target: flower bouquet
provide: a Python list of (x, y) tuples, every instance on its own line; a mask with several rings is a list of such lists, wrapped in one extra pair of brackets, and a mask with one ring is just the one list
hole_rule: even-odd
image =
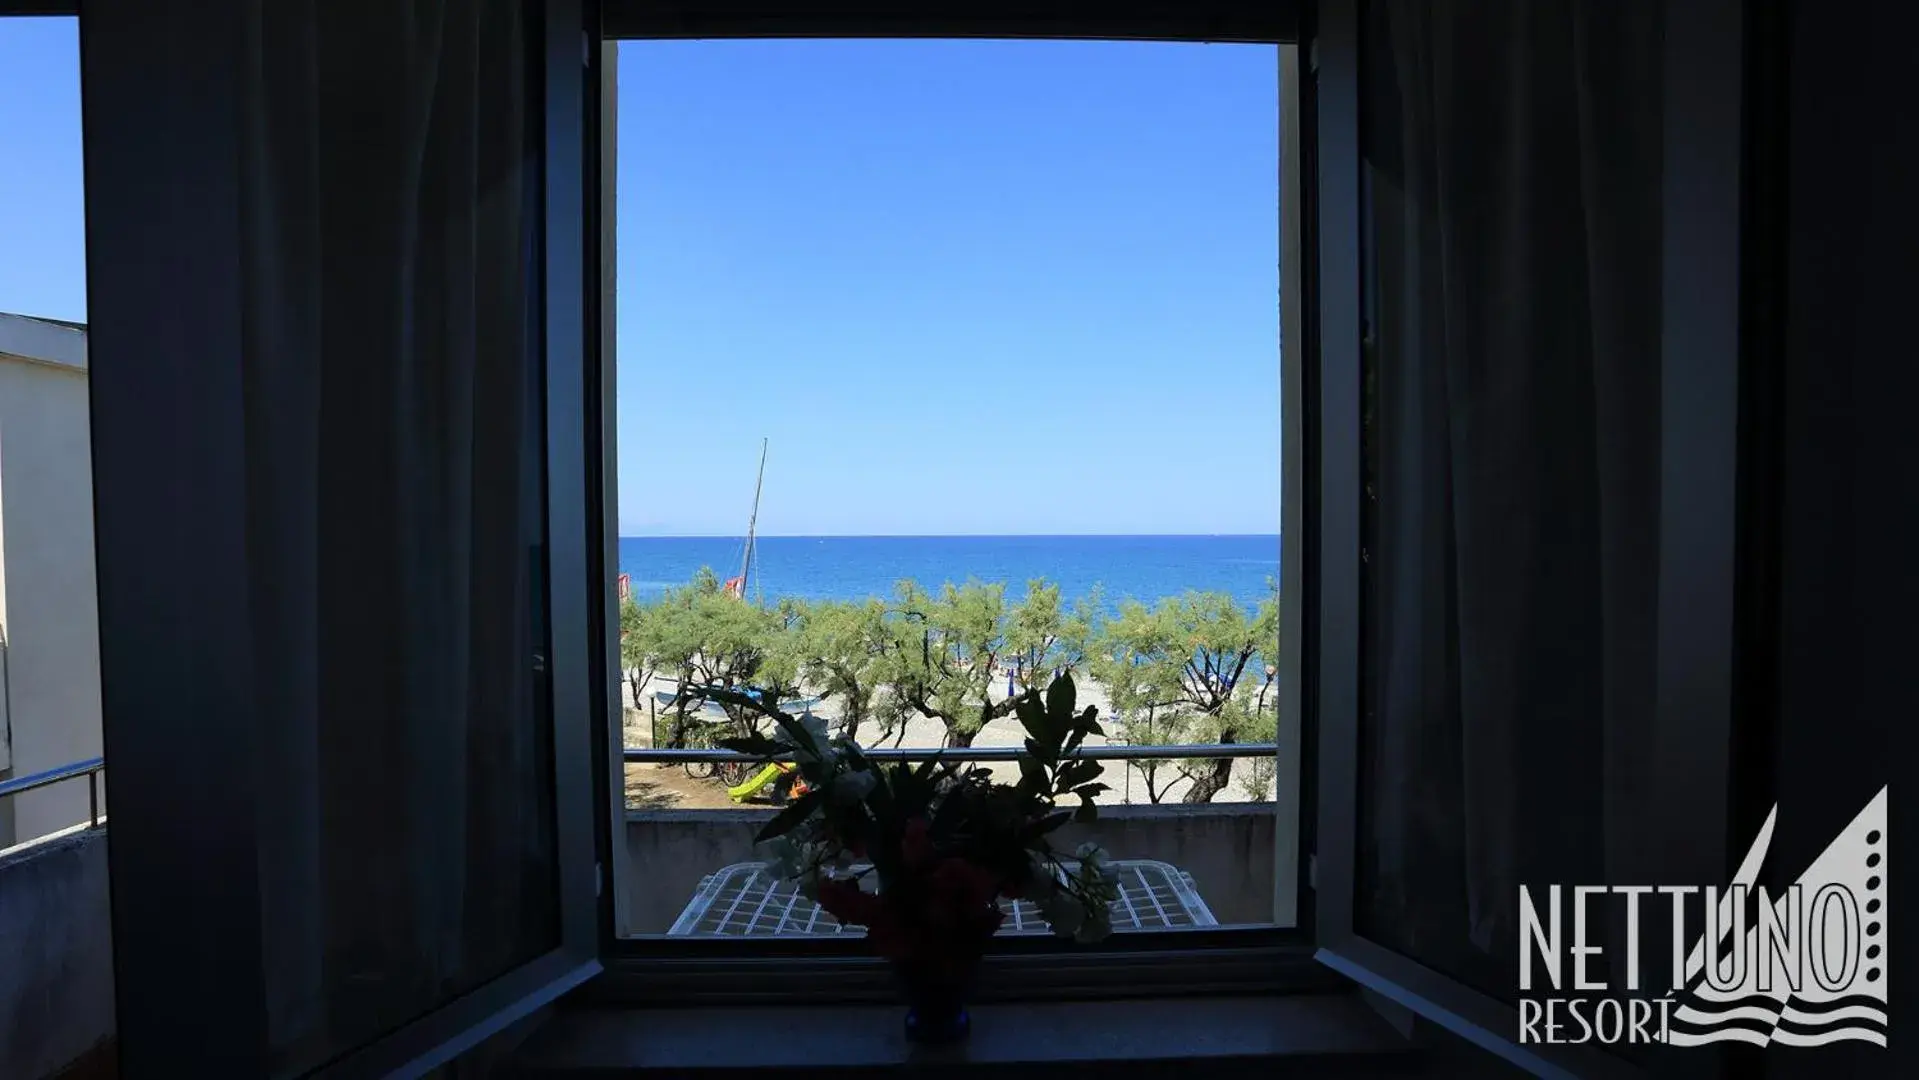
[(1088, 735), (1103, 734), (1094, 707), (1077, 710), (1071, 676), (1060, 676), (1043, 693), (1030, 689), (1016, 701), (1016, 713), (1027, 734), (1017, 783), (996, 782), (988, 769), (939, 760), (883, 765), (872, 760), (850, 739), (828, 738), (822, 721), (771, 711), (777, 733), (724, 741), (726, 747), (766, 760), (792, 760), (809, 789), (768, 822), (757, 837), (768, 863), (843, 924), (864, 927), (874, 948), (893, 965), (908, 998), (907, 1035), (923, 1042), (957, 1038), (967, 1031), (966, 997), (979, 962), (1004, 918), (1000, 897), (1032, 900), (1057, 935), (1081, 942), (1099, 941), (1111, 932), (1110, 906), (1117, 896), (1117, 881), (1097, 844), (1082, 844), (1067, 858), (1052, 846), (1051, 835), (1070, 820), (1095, 821), (1101, 764), (1071, 756)]

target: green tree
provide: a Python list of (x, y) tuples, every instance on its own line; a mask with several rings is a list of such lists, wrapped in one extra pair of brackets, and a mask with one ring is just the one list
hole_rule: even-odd
[(666, 746), (684, 748), (690, 718), (687, 710), (701, 700), (692, 692), (699, 677), (695, 666), (702, 653), (700, 609), (708, 595), (719, 591), (719, 582), (710, 569), (703, 567), (689, 585), (668, 590), (657, 603), (645, 606), (638, 623), (641, 639), (634, 647), (651, 655), (655, 672), (671, 671), (676, 682), (675, 694), (669, 705), (672, 715)]
[(887, 667), (888, 652), (893, 643), (884, 605), (878, 598), (855, 602), (821, 602), (804, 606), (791, 639), (802, 679), (823, 697), (834, 700), (839, 707), (842, 737), (857, 741), (862, 724), (873, 717)]
[[(1252, 691), (1245, 738), (1247, 742), (1276, 743), (1278, 714), (1277, 666), (1269, 662), (1262, 665), (1256, 685)], [(1242, 792), (1250, 800), (1259, 801), (1276, 797), (1273, 788), (1277, 774), (1277, 760), (1275, 756), (1263, 755), (1258, 757), (1241, 759), (1237, 777)]]
[[(1105, 689), (1114, 715), (1114, 735), (1129, 745), (1169, 745), (1184, 741), (1191, 728), (1190, 709), (1183, 708), (1179, 664), (1174, 654), (1175, 633), (1170, 628), (1171, 616), (1163, 609), (1155, 609), (1130, 598), (1121, 604), (1116, 617), (1101, 623), (1088, 666), (1092, 677)], [(1171, 762), (1161, 759), (1137, 759), (1126, 764), (1142, 776), (1149, 802), (1159, 804), (1178, 775)]]
[(1059, 585), (1036, 579), (1029, 582), (1026, 596), (1005, 615), (1003, 664), (1010, 667), (1018, 690), (1045, 688), (1058, 674), (1070, 674), (1083, 665), (1100, 602), (1097, 590), (1069, 611), (1062, 603)]
[[(1266, 663), (1254, 663), (1277, 649), (1277, 592), (1250, 614), (1227, 594), (1193, 592), (1149, 607), (1134, 600), (1122, 604), (1117, 617), (1103, 624), (1090, 652), (1092, 675), (1108, 690), (1122, 738), (1134, 745), (1214, 743), (1223, 745), (1270, 740), (1276, 725), (1276, 701)], [(1130, 764), (1146, 778), (1149, 798), (1158, 803), (1181, 778), (1190, 782), (1183, 799), (1191, 804), (1209, 802), (1227, 786), (1232, 774), (1232, 758), (1174, 762), (1142, 760)]]
[[(762, 713), (749, 705), (744, 693), (757, 688), (761, 678), (786, 676), (791, 669), (775, 670), (767, 668), (769, 648), (777, 634), (785, 628), (788, 613), (765, 609), (725, 592), (711, 570), (703, 567), (687, 591), (687, 604), (674, 614), (685, 619), (687, 633), (681, 642), (688, 640), (695, 646), (688, 661), (692, 677), (682, 689), (682, 698), (718, 700), (739, 735), (752, 734)], [(723, 695), (713, 696), (710, 691), (723, 691)]]
[(759, 662), (750, 675), (751, 686), (759, 692), (761, 703), (771, 709), (798, 695), (802, 688), (811, 647), (805, 636), (805, 628), (811, 615), (810, 606), (801, 600), (789, 597), (770, 609), (752, 608), (760, 613), (756, 630), (759, 636)]
[(631, 596), (620, 602), (620, 653), (623, 672), (635, 709), (642, 709), (645, 686), (659, 669), (662, 657), (658, 649), (658, 632), (662, 613), (656, 605), (643, 605)]
[(911, 581), (902, 581), (896, 588), (896, 599), (887, 612), (888, 641), (881, 673), (888, 692), (880, 699), (876, 712), (888, 733), (902, 728), (907, 718), (915, 714), (939, 720), (945, 728), (945, 747), (969, 747), (985, 723), (1014, 712), (1015, 699), (992, 700), (991, 690), (1000, 658), (1006, 647), (1004, 585), (970, 581), (963, 586), (945, 585), (935, 597)]

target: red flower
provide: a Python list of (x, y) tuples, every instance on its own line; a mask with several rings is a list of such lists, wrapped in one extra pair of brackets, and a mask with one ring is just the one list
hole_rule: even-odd
[(924, 868), (932, 862), (935, 852), (930, 835), (930, 824), (925, 817), (914, 817), (906, 822), (903, 832), (901, 847), (902, 859), (907, 868), (915, 870)]
[(857, 881), (845, 879), (829, 879), (822, 882), (818, 891), (818, 905), (843, 924), (871, 925), (881, 908), (879, 899), (861, 889)]
[(933, 872), (932, 881), (935, 892), (955, 905), (961, 911), (972, 912), (994, 902), (999, 891), (999, 883), (993, 874), (974, 863), (955, 857), (949, 857), (941, 862)]
[(907, 961), (920, 952), (916, 938), (891, 910), (882, 908), (875, 916), (868, 928), (867, 936), (877, 952), (885, 959), (897, 962)]

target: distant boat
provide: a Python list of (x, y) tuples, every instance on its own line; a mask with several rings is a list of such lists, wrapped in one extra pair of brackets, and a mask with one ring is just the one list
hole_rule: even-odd
[[(737, 577), (727, 578), (723, 585), (724, 591), (737, 598), (745, 598), (755, 547), (757, 515), (761, 497), (768, 440), (763, 438), (762, 451), (756, 483), (755, 492), (744, 549), (740, 573)], [(756, 589), (755, 602), (763, 602), (763, 594)]]

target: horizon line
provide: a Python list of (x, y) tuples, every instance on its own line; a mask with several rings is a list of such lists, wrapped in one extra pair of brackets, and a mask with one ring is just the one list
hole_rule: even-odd
[[(1001, 539), (1105, 538), (1179, 539), (1198, 538), (1279, 538), (1281, 532), (1138, 533), (1125, 532), (1113, 533), (856, 533), (757, 533), (757, 539)], [(691, 539), (738, 540), (746, 538), (744, 533), (667, 533), (636, 535), (623, 533), (617, 538), (622, 540)]]

